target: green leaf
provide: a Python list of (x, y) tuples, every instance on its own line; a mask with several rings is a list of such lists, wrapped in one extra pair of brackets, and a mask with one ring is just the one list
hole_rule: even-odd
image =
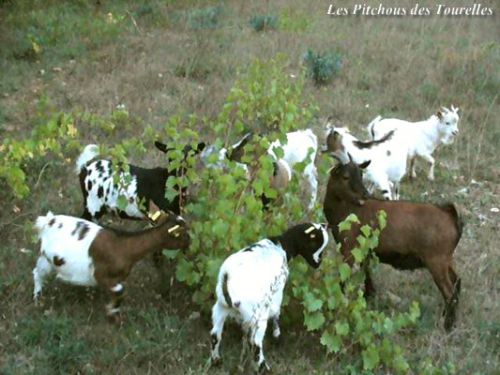
[(366, 237), (364, 237), (360, 235), (358, 236), (357, 237), (357, 241), (361, 249), (362, 247), (362, 249), (366, 248), (367, 242), (367, 241)]
[(371, 344), (368, 348), (362, 351), (363, 365), (363, 369), (366, 370), (371, 370), (375, 369), (377, 365), (378, 365), (380, 360), (378, 351), (374, 344)]
[(386, 227), (387, 221), (387, 215), (385, 211), (381, 210), (380, 212), (379, 210), (378, 216), (379, 226), (380, 230), (382, 230)]
[(342, 263), (341, 265), (340, 263), (339, 270), (340, 278), (342, 282), (346, 281), (350, 276), (351, 274), (351, 270), (348, 264), (346, 263)]
[(327, 330), (323, 332), (323, 333), (320, 340), (321, 344), (327, 347), (327, 351), (330, 353), (331, 352), (337, 353), (340, 349), (342, 344), (342, 342), (341, 338), (328, 330)]
[(339, 227), (339, 231), (341, 232), (346, 230), (350, 230), (353, 223), (361, 223), (355, 214), (350, 214), (347, 218), (338, 225)]
[(394, 328), (394, 324), (392, 320), (390, 318), (386, 317), (384, 320), (383, 325), (383, 329), (384, 327), (385, 332), (389, 333), (389, 334), (393, 332)]
[(175, 259), (177, 255), (180, 251), (181, 250), (174, 250), (164, 249), (162, 252), (162, 253), (166, 258), (171, 259)]
[(304, 322), (308, 330), (311, 331), (319, 329), (324, 323), (325, 322), (325, 318), (322, 312), (318, 311), (317, 311), (310, 314), (306, 314), (305, 317)]
[(320, 299), (314, 298), (313, 299), (306, 301), (306, 307), (308, 311), (313, 312), (318, 310), (322, 308), (323, 303)]
[(365, 257), (362, 250), (358, 248), (355, 248), (355, 249), (351, 251), (351, 253), (354, 257), (356, 262), (359, 263), (361, 263), (364, 259)]
[(365, 237), (369, 237), (370, 233), (371, 235), (372, 228), (368, 225), (364, 224), (366, 225), (363, 225), (360, 229), (362, 233)]
[(128, 199), (123, 195), (119, 195), (117, 201), (117, 205), (120, 210), (125, 210), (128, 204)]
[(339, 336), (344, 336), (348, 334), (349, 332), (349, 323), (347, 322), (338, 322), (336, 323), (335, 324), (335, 329)]

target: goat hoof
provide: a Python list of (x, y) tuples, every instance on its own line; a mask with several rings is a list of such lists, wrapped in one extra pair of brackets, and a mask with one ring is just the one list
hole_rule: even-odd
[(454, 323), (453, 319), (451, 319), (448, 317), (445, 318), (444, 327), (446, 332), (450, 332), (452, 330)]
[(123, 320), (121, 314), (114, 314), (110, 315), (107, 315), (107, 319), (109, 323), (121, 327), (123, 324)]
[(258, 368), (258, 374), (272, 374), (271, 369), (267, 364), (265, 361), (261, 363)]
[(211, 366), (214, 367), (219, 367), (222, 363), (222, 361), (220, 357), (212, 357), (210, 363)]

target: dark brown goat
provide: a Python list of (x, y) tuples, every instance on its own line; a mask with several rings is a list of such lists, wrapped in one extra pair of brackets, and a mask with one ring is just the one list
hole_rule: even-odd
[[(357, 244), (356, 238), (360, 233), (360, 225), (355, 226), (348, 232), (339, 232), (338, 224), (353, 212), (363, 224), (373, 225), (377, 223), (377, 213), (382, 210), (387, 213), (387, 226), (381, 233), (378, 247), (374, 250), (381, 262), (389, 264), (398, 269), (411, 270), (424, 267), (428, 269), (445, 300), (445, 308), (443, 313), (445, 317), (445, 329), (450, 331), (455, 319), (455, 311), (460, 290), (460, 280), (453, 268), (453, 253), (460, 239), (462, 231), (462, 223), (454, 204), (439, 205), (401, 201), (387, 201), (370, 198), (362, 183), (362, 174), (361, 169), (368, 164), (359, 166), (351, 161), (346, 164), (340, 164), (331, 170), (324, 203), (324, 211), (337, 243), (341, 243), (343, 256), (349, 264), (353, 263), (351, 251)], [(366, 293), (373, 291), (370, 275), (366, 274)]]

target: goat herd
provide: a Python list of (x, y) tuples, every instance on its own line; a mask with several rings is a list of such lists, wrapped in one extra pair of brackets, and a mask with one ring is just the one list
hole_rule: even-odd
[[(452, 256), (461, 236), (462, 222), (454, 204), (440, 205), (399, 201), (400, 181), (406, 172), (409, 160), (410, 177), (415, 177), (415, 157), (421, 157), (430, 164), (428, 179), (434, 179), (434, 160), (431, 153), (441, 144), (450, 144), (458, 132), (458, 108), (443, 108), (427, 120), (416, 123), (378, 117), (367, 126), (373, 140), (361, 142), (345, 128), (334, 127), (328, 122), (326, 144), (322, 151), (331, 155), (340, 162), (330, 171), (323, 209), (329, 224), (306, 223), (293, 226), (279, 236), (263, 239), (229, 256), (220, 268), (216, 290), (217, 300), (212, 309), (212, 364), (220, 362), (219, 348), (225, 318), (230, 315), (241, 323), (254, 350), (256, 366), (261, 372), (268, 368), (263, 355), (263, 341), (269, 318), (273, 325), (273, 337), (280, 336), (279, 318), (283, 292), (288, 275), (287, 261), (300, 254), (314, 268), (318, 268), (329, 239), (327, 229), (331, 228), (335, 241), (342, 244), (341, 251), (347, 263), (353, 264), (352, 250), (360, 231), (359, 225), (348, 232), (339, 232), (338, 224), (353, 212), (362, 223), (375, 223), (379, 210), (387, 212), (387, 226), (381, 233), (376, 253), (380, 261), (401, 269), (428, 268), (445, 301), (444, 324), (447, 331), (453, 326), (460, 287), (460, 279), (454, 271)], [(40, 255), (33, 271), (35, 303), (40, 296), (45, 278), (54, 271), (64, 282), (86, 286), (100, 286), (111, 294), (111, 302), (105, 307), (111, 321), (119, 321), (125, 281), (135, 263), (149, 254), (161, 257), (161, 249), (188, 249), (190, 242), (186, 223), (180, 216), (180, 200), (178, 195), (172, 202), (165, 199), (166, 179), (179, 173), (163, 168), (147, 169), (130, 165), (127, 171), (113, 171), (113, 161), (100, 159), (97, 145), (87, 145), (75, 164), (84, 199), (84, 210), (82, 218), (49, 213), (36, 219), (36, 224), (41, 242)], [(274, 173), (269, 184), (279, 190), (291, 180), (294, 164), (307, 160), (303, 175), (310, 194), (309, 209), (315, 205), (317, 192), (317, 171), (314, 163), (318, 150), (318, 140), (311, 129), (287, 133), (287, 143), (273, 142), (267, 151), (273, 159)], [(224, 168), (227, 158), (249, 171), (241, 161), (245, 146), (253, 136), (249, 134), (228, 149), (221, 149), (201, 143), (194, 149), (188, 145), (184, 149), (185, 156), (200, 153), (207, 167)], [(114, 212), (125, 218), (149, 219), (153, 224), (151, 228), (131, 233), (103, 227), (93, 222), (107, 212)], [(366, 274), (365, 294), (373, 292), (370, 275)], [(277, 158), (272, 149), (280, 145), (284, 152), (283, 158)], [(156, 147), (165, 152), (170, 150), (163, 144), (156, 141)], [(217, 162), (209, 164), (210, 155), (216, 153)], [(119, 202), (124, 196), (126, 200), (125, 208)], [(374, 198), (375, 193), (382, 195), (384, 200)], [(186, 192), (181, 188), (180, 196), (185, 198)]]

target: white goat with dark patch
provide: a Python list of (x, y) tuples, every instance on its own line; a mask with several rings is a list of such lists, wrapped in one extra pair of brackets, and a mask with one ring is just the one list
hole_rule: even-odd
[(124, 290), (124, 283), (134, 264), (147, 255), (165, 248), (176, 249), (186, 249), (189, 245), (190, 241), (184, 220), (179, 216), (156, 211), (152, 219), (156, 223), (155, 227), (134, 233), (122, 232), (109, 228), (104, 228), (90, 221), (66, 215), (54, 215), (50, 212), (45, 216), (39, 216), (35, 223), (41, 241), (40, 254), (33, 272), (34, 284), (34, 298), (36, 302), (42, 291), (44, 281), (50, 274), (55, 272), (58, 278), (67, 283), (84, 286), (99, 286), (112, 294), (112, 301), (107, 307), (107, 315), (112, 320), (117, 320), (119, 316), (120, 306)]
[(434, 115), (426, 120), (417, 122), (411, 122), (394, 118), (384, 119), (380, 116), (376, 118), (369, 124), (367, 128), (373, 139), (378, 139), (394, 129), (394, 140), (399, 143), (403, 143), (407, 146), (408, 157), (410, 161), (410, 178), (416, 178), (415, 161), (416, 157), (420, 157), (430, 164), (430, 168), (428, 174), (428, 180), (434, 180), (434, 172), (435, 160), (431, 155), (437, 147), (442, 144), (448, 145), (452, 143), (455, 136), (459, 133), (458, 126), (459, 118), (458, 111), (460, 110), (452, 105), (451, 110), (444, 107)]
[[(316, 201), (318, 187), (316, 166), (315, 161), (318, 149), (318, 141), (316, 135), (309, 129), (286, 133), (287, 142), (283, 144), (278, 140), (271, 143), (267, 151), (272, 156), (275, 161), (274, 166), (275, 169), (273, 175), (281, 177), (271, 181), (271, 186), (278, 188), (284, 188), (291, 179), (293, 174), (293, 167), (298, 163), (303, 162), (307, 159), (309, 160), (303, 171), (302, 175), (305, 179), (309, 188), (310, 198), (308, 205), (308, 209), (312, 209)], [(248, 168), (245, 164), (241, 163), (241, 159), (244, 154), (244, 149), (246, 145), (253, 137), (253, 133), (248, 133), (239, 141), (228, 149), (222, 148), (218, 153), (218, 159), (215, 165), (221, 168), (225, 159), (236, 161), (240, 165), (248, 172)], [(202, 159), (208, 160), (211, 154), (217, 152), (214, 147), (208, 147), (202, 154)], [(278, 158), (273, 149), (281, 147), (283, 151), (283, 158)], [(288, 175), (288, 181), (283, 177)]]
[[(150, 200), (164, 211), (170, 210), (177, 214), (180, 214), (180, 203), (183, 196), (185, 199), (185, 189), (181, 190), (179, 194), (170, 202), (165, 198), (166, 182), (169, 176), (182, 175), (183, 171), (174, 170), (170, 171), (166, 168), (154, 168), (150, 169), (129, 165), (128, 172), (124, 171), (121, 165), (114, 164), (110, 160), (98, 159), (99, 149), (97, 145), (92, 144), (86, 146), (76, 162), (76, 171), (79, 176), (81, 188), (84, 200), (84, 211), (81, 217), (87, 220), (99, 219), (107, 210), (117, 213), (122, 217), (128, 218), (143, 219), (147, 216), (141, 206), (148, 207)], [(184, 158), (190, 152), (197, 153), (205, 147), (204, 143), (200, 143), (195, 150), (188, 146), (184, 146)], [(155, 146), (163, 152), (171, 150), (161, 143), (156, 141)], [(125, 207), (121, 209), (119, 203), (120, 197), (126, 201)], [(116, 183), (114, 174), (118, 174), (118, 183)]]
[(361, 141), (351, 134), (347, 128), (341, 127), (335, 127), (329, 124), (327, 129), (326, 146), (324, 151), (339, 156), (344, 160), (352, 159), (355, 163), (360, 164), (369, 160), (371, 161), (364, 174), (364, 180), (367, 186), (368, 191), (373, 194), (376, 189), (380, 192), (386, 200), (399, 199), (399, 190), (400, 182), (406, 172), (407, 156), (407, 152), (406, 145), (396, 141), (392, 138), (394, 132), (390, 132), (380, 139), (374, 141), (366, 142)]
[(263, 350), (263, 342), (269, 318), (273, 323), (273, 337), (280, 337), (279, 319), (284, 287), (288, 276), (288, 260), (300, 254), (314, 269), (320, 266), (323, 252), (328, 244), (329, 237), (325, 226), (314, 223), (303, 223), (290, 228), (280, 236), (264, 239), (231, 255), (225, 260), (220, 269), (216, 289), (217, 300), (212, 309), (212, 315), (213, 327), (211, 331), (212, 343), (211, 359), (213, 364), (218, 364), (220, 360), (219, 348), (225, 319), (229, 316), (234, 318), (241, 324), (245, 335), (243, 340), (248, 339), (253, 351), (255, 362), (260, 372), (268, 369), (265, 360)]

